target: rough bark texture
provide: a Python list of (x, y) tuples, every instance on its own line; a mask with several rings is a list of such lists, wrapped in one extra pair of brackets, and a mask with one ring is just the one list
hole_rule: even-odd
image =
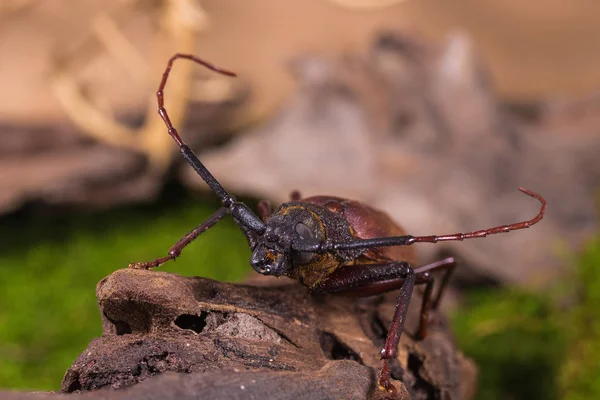
[[(117, 271), (97, 284), (97, 295), (103, 321), (103, 335), (93, 340), (66, 373), (61, 388), (63, 393), (75, 393), (68, 398), (152, 399), (191, 398), (227, 399), (248, 398), (288, 399), (389, 398), (376, 388), (380, 350), (396, 299), (394, 293), (381, 297), (358, 300), (309, 292), (305, 287), (286, 279), (265, 281), (260, 284), (231, 284), (195, 277), (184, 277), (170, 273), (127, 269)], [(414, 341), (409, 333), (414, 332), (420, 297), (415, 295), (412, 300), (409, 322), (401, 341), (398, 359), (392, 363), (393, 377), (402, 381), (394, 381), (401, 399), (453, 399), (469, 399), (474, 395), (477, 368), (457, 350), (443, 318), (434, 313), (429, 336), (421, 342)], [(49, 394), (6, 394), (6, 398), (43, 398)], [(166, 372), (185, 372), (190, 374), (162, 374)], [(118, 392), (109, 389), (128, 388)]]

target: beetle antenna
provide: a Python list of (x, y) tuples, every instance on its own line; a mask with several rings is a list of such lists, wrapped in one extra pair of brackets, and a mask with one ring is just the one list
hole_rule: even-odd
[(540, 210), (536, 216), (528, 220), (481, 230), (464, 233), (458, 233), (443, 235), (419, 236), (413, 236), (409, 235), (363, 239), (357, 239), (340, 242), (325, 242), (313, 240), (305, 240), (294, 243), (294, 250), (304, 252), (313, 252), (322, 253), (334, 250), (367, 249), (381, 247), (411, 245), (415, 243), (435, 243), (443, 241), (461, 241), (467, 239), (480, 238), (495, 234), (503, 233), (528, 228), (538, 223), (543, 217), (547, 207), (547, 202), (542, 196), (530, 190), (520, 187), (520, 191), (538, 200), (541, 204)]
[(541, 195), (523, 187), (519, 187), (519, 190), (529, 196), (534, 198), (540, 202), (541, 204), (540, 210), (536, 216), (528, 220), (507, 225), (503, 225), (491, 228), (465, 233), (457, 233), (448, 235), (432, 236), (425, 236), (413, 237), (412, 243), (422, 242), (435, 243), (442, 241), (461, 241), (467, 239), (486, 237), (486, 236), (501, 233), (528, 228), (536, 224), (541, 221), (545, 213), (547, 206), (547, 202)]
[(182, 154), (187, 161), (207, 184), (217, 195), (225, 207), (229, 207), (233, 202), (232, 197), (222, 186), (203, 164), (189, 147), (183, 142), (176, 129), (171, 122), (167, 111), (164, 106), (164, 90), (175, 59), (188, 59), (216, 72), (225, 75), (235, 77), (235, 73), (216, 66), (190, 54), (185, 54), (177, 53), (170, 58), (164, 72), (157, 92), (158, 108), (158, 112), (168, 129), (168, 133), (174, 140), (179, 147)]
[(236, 201), (235, 197), (228, 193), (204, 165), (190, 148), (183, 142), (176, 129), (173, 125), (164, 106), (164, 90), (175, 59), (187, 59), (199, 64), (218, 73), (233, 77), (237, 76), (235, 73), (209, 63), (193, 55), (189, 54), (176, 53), (169, 60), (163, 75), (157, 92), (158, 112), (168, 129), (168, 133), (174, 140), (179, 147), (183, 156), (196, 172), (217, 195), (220, 199), (223, 207), (227, 208), (232, 217), (246, 228), (244, 231), (248, 236), (248, 230), (255, 233), (262, 234), (265, 228), (264, 222), (244, 204), (240, 202)]

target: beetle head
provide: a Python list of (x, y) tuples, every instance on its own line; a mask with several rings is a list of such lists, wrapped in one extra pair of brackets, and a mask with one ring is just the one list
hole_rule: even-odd
[(297, 252), (293, 250), (294, 244), (303, 240), (318, 239), (324, 239), (323, 226), (314, 214), (303, 208), (286, 209), (283, 205), (280, 210), (267, 220), (264, 233), (258, 239), (253, 251), (250, 263), (257, 272), (266, 275), (280, 276), (287, 274), (296, 266), (310, 263), (315, 254), (304, 252)]

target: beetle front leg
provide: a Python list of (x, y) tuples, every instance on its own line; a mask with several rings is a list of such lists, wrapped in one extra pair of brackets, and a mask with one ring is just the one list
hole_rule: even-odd
[(183, 249), (200, 235), (213, 226), (224, 217), (228, 213), (228, 209), (224, 207), (221, 207), (203, 223), (188, 233), (170, 248), (167, 256), (158, 258), (149, 262), (138, 262), (129, 264), (129, 268), (140, 269), (152, 269), (178, 257)]
[(389, 327), (384, 347), (381, 351), (381, 357), (383, 361), (379, 381), (379, 387), (390, 392), (396, 393), (395, 388), (390, 381), (389, 360), (396, 358), (398, 346), (404, 326), (409, 305), (415, 282), (415, 272), (409, 264), (404, 262), (391, 262), (382, 264), (348, 265), (337, 269), (323, 282), (317, 287), (325, 292), (365, 296), (380, 294), (401, 287), (392, 321)]

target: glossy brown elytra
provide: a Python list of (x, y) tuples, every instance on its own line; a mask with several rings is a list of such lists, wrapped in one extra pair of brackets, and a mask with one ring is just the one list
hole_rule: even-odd
[[(446, 284), (455, 266), (454, 258), (449, 258), (415, 269), (409, 264), (415, 259), (409, 245), (422, 242), (431, 243), (469, 239), (531, 227), (542, 219), (546, 209), (546, 201), (538, 194), (523, 188), (518, 189), (541, 202), (540, 212), (529, 220), (472, 232), (430, 236), (408, 236), (386, 214), (359, 202), (328, 196), (303, 198), (296, 192), (292, 194), (291, 201), (283, 204), (273, 211), (265, 200), (258, 204), (260, 218), (247, 206), (228, 193), (182, 140), (170, 121), (164, 105), (163, 91), (174, 61), (180, 58), (191, 60), (217, 72), (231, 76), (236, 74), (212, 65), (192, 55), (176, 54), (169, 60), (157, 93), (159, 113), (183, 156), (221, 200), (222, 206), (209, 218), (173, 245), (166, 256), (150, 262), (131, 263), (129, 267), (151, 269), (179, 256), (183, 248), (229, 213), (247, 237), (252, 253), (250, 264), (259, 274), (292, 277), (313, 290), (355, 296), (371, 296), (400, 288), (397, 304), (381, 355), (383, 362), (379, 379), (379, 389), (391, 392), (397, 391), (390, 381), (389, 360), (395, 358), (414, 285), (425, 285), (417, 338), (422, 339), (426, 334), (429, 311), (437, 307)], [(438, 292), (433, 296), (433, 277), (430, 273), (435, 270), (444, 271)]]

